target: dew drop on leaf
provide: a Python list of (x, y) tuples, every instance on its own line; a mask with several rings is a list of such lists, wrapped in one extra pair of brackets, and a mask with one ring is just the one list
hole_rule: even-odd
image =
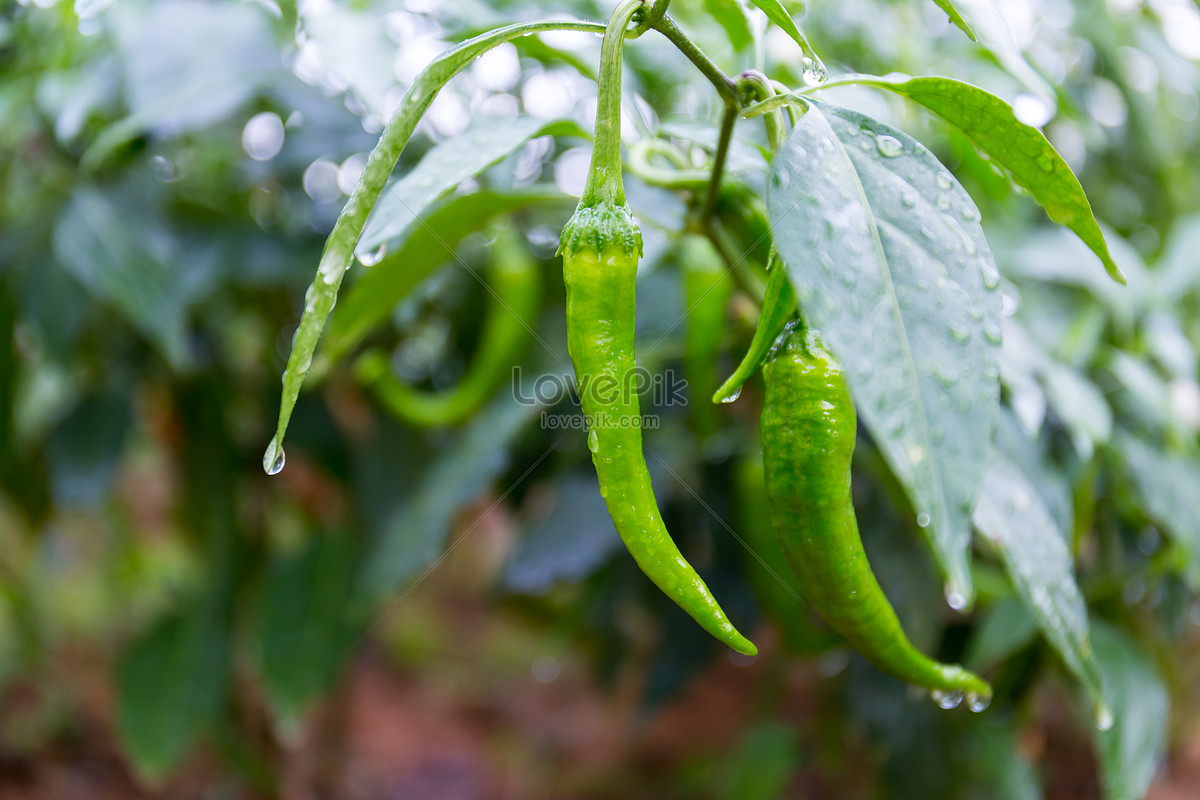
[(597, 453), (599, 449), (599, 440), (598, 435), (595, 429), (593, 429), (588, 433), (587, 442), (589, 450), (593, 453)]
[(829, 75), (827, 69), (820, 59), (814, 56), (803, 56), (801, 62), (803, 81), (810, 86), (816, 86), (821, 84), (828, 80)]
[(741, 387), (739, 386), (731, 392), (720, 399), (721, 403), (726, 404), (734, 402), (740, 397), (741, 391)]
[(881, 155), (885, 157), (894, 157), (903, 154), (904, 150), (903, 144), (895, 137), (888, 135), (881, 135), (876, 140), (876, 146)]
[(372, 267), (379, 263), (387, 254), (387, 245), (383, 244), (372, 250), (364, 253), (357, 253), (357, 260), (365, 267)]
[(950, 710), (959, 706), (964, 698), (964, 693), (959, 690), (948, 691), (942, 690), (935, 690), (931, 692), (931, 697), (937, 705), (943, 709)]

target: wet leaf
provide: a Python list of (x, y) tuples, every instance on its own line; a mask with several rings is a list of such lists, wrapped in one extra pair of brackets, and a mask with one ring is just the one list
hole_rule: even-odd
[(968, 564), (970, 536), (969, 512), (977, 493), (999, 399), (1000, 320), (999, 277), (979, 223), (979, 213), (969, 196), (929, 151), (906, 134), (860, 114), (822, 103), (812, 104), (774, 159), (768, 190), (768, 204), (778, 252), (785, 262), (806, 322), (820, 330), (844, 368), (860, 416), (906, 490), (948, 580), (948, 591), (957, 603), (968, 604), (972, 593)]
[(1073, 561), (1066, 539), (1066, 532), (1059, 530), (1029, 480), (1006, 459), (994, 454), (984, 475), (982, 494), (974, 515), (976, 527), (998, 550), (1020, 598), (1034, 618), (1047, 640), (1055, 649), (1069, 669), (1098, 703), (1101, 699), (1100, 677), (1089, 637), (1087, 609), (1073, 575)]

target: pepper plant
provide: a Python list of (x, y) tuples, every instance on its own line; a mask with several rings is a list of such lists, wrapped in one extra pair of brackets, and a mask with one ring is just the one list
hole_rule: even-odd
[[(1055, 0), (1045, 32), (1014, 30), (1014, 19), (981, 0), (827, 3), (626, 0), (617, 6), (278, 7), (172, 1), (76, 11), (20, 6), (2, 29), (6, 148), (32, 156), (4, 160), (6, 271), (0, 284), (0, 452), (11, 550), (3, 572), (7, 675), (53, 687), (38, 667), (66, 641), (113, 641), (114, 728), (140, 780), (170, 782), (203, 741), (243, 783), (277, 793), (290, 749), (368, 639), (408, 641), (403, 606), (450, 558), (473, 547), (482, 520), (504, 508), (514, 537), (487, 581), (496, 618), (517, 618), (583, 658), (606, 692), (634, 673), (644, 712), (680, 702), (691, 682), (736, 650), (757, 706), (736, 747), (700, 780), (678, 773), (599, 790), (600, 796), (780, 797), (811, 776), (855, 792), (837, 767), (870, 752), (866, 796), (1058, 796), (1067, 765), (1021, 745), (1060, 708), (1096, 765), (1085, 768), (1097, 797), (1138, 798), (1147, 791), (1193, 700), (1184, 654), (1195, 647), (1200, 479), (1196, 237), (1200, 187), (1186, 165), (1198, 142), (1181, 104), (1198, 80), (1169, 2), (1099, 10)], [(114, 533), (80, 599), (47, 605), (41, 546), (67, 540), (62, 521), (86, 519)], [(151, 543), (131, 480), (168, 473), (167, 532)], [(785, 710), (794, 668), (839, 691), (812, 719)], [(209, 54), (179, 31), (231, 33)], [(89, 609), (131, 609), (116, 625)], [(26, 266), (49, 252), (54, 270)]]

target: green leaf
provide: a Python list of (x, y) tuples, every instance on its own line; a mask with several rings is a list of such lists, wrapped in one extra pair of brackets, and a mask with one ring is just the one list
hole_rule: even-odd
[(816, 56), (815, 52), (780, 0), (750, 0), (753, 4), (763, 11), (770, 21), (783, 30), (798, 44), (804, 57), (811, 59), (824, 70), (824, 67)]
[(1102, 623), (1092, 626), (1096, 652), (1103, 678), (1104, 694), (1114, 722), (1108, 730), (1097, 730), (1096, 735), (1101, 764), (1105, 797), (1109, 800), (1137, 800), (1145, 795), (1165, 753), (1170, 707), (1168, 694), (1151, 652), (1140, 643), (1116, 628)]
[(163, 778), (181, 761), (202, 731), (215, 717), (224, 694), (229, 665), (228, 635), (222, 626), (213, 604), (202, 598), (191, 598), (189, 606), (155, 624), (124, 652), (118, 665), (116, 722), (119, 735), (138, 772), (151, 781)]
[(1069, 228), (1100, 258), (1109, 274), (1116, 281), (1125, 283), (1125, 278), (1113, 258), (1078, 178), (1040, 130), (1020, 122), (1008, 103), (983, 89), (961, 81), (941, 77), (866, 78), (858, 82), (895, 92), (919, 104), (956, 127), (999, 166), (1007, 170), (1017, 184), (1028, 191), (1046, 210), (1052, 220)]
[(275, 715), (286, 724), (295, 725), (311, 702), (331, 685), (356, 640), (359, 629), (348, 612), (352, 577), (357, 564), (357, 550), (354, 540), (345, 535), (323, 534), (299, 552), (274, 558), (268, 568), (255, 611), (256, 632), (254, 653), (266, 693)]
[[(535, 398), (531, 383), (516, 387), (523, 399), (502, 394), (468, 425), (410, 495), (403, 500), (387, 522), (366, 563), (360, 582), (360, 595), (372, 603), (415, 577), (439, 558), (456, 514), (464, 504), (485, 489), (494, 477), (506, 469), (508, 448), (517, 435), (554, 398), (546, 397), (544, 390)], [(542, 384), (553, 386), (567, 386), (569, 377), (558, 374), (553, 380)], [(502, 496), (512, 488), (506, 486)]]
[(586, 132), (573, 121), (565, 120), (547, 122), (526, 117), (510, 121), (493, 119), (481, 121), (467, 131), (432, 148), (415, 168), (403, 177), (389, 184), (377, 202), (355, 251), (363, 259), (376, 263), (411, 234), (411, 229), (433, 203), (460, 184), (513, 152), (531, 138), (547, 135), (566, 135), (588, 138)]
[(1099, 673), (1089, 639), (1087, 608), (1073, 576), (1073, 561), (1063, 531), (1059, 530), (1034, 488), (1019, 470), (998, 454), (994, 453), (984, 474), (982, 495), (974, 514), (975, 526), (998, 550), (1020, 598), (1033, 616), (1046, 638), (1059, 654), (1069, 669), (1098, 703), (1102, 701)]
[(821, 103), (812, 105), (776, 155), (768, 185), (767, 200), (778, 252), (785, 262), (805, 320), (821, 332), (844, 368), (858, 411), (910, 498), (948, 581), (948, 598), (959, 607), (971, 601), (969, 511), (975, 499), (999, 399), (1000, 321), (999, 278), (971, 198), (926, 148), (905, 134), (860, 114)]
[(1200, 468), (1194, 459), (1164, 452), (1127, 432), (1118, 431), (1113, 440), (1113, 444), (1120, 456), (1120, 460), (1142, 502), (1145, 513), (1157, 522), (1189, 556), (1188, 581), (1194, 587), (1200, 587), (1200, 506), (1196, 503), (1200, 495)]
[(394, 307), (418, 285), (440, 267), (453, 261), (456, 247), (463, 238), (486, 227), (487, 223), (501, 214), (548, 202), (574, 200), (553, 188), (532, 187), (512, 193), (485, 191), (467, 195), (453, 195), (434, 208), (418, 225), (410, 226), (380, 263), (365, 271), (348, 291), (332, 316), (325, 342), (322, 346), (320, 370), (324, 370), (345, 356), (390, 315)]
[(959, 28), (973, 41), (977, 41), (977, 37), (971, 26), (963, 16), (952, 0), (934, 0), (939, 7), (947, 13), (951, 22)]
[(283, 443), (289, 421), (326, 320), (334, 305), (344, 274), (352, 263), (356, 246), (378, 197), (421, 118), (443, 86), (460, 71), (493, 47), (528, 34), (557, 30), (604, 32), (604, 24), (571, 20), (522, 23), (506, 26), (468, 40), (440, 55), (423, 70), (407, 91), (396, 113), (386, 126), (377, 145), (370, 154), (359, 182), (342, 210), (327, 240), (315, 278), (307, 293), (304, 313), (293, 337), (292, 348), (284, 374), (280, 411), (275, 433), (264, 454), (263, 467), (270, 475), (278, 472), (284, 465)]
[(1005, 597), (988, 608), (979, 625), (974, 629), (964, 662), (974, 668), (983, 669), (1006, 659), (1033, 641), (1038, 632), (1038, 626), (1022, 601), (1015, 597)]

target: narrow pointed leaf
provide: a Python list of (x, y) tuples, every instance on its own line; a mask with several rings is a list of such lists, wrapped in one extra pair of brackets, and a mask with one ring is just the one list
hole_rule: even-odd
[(942, 77), (917, 77), (913, 78), (872, 78), (860, 82), (897, 93), (917, 103), (956, 127), (1001, 167), (1044, 208), (1052, 220), (1069, 228), (1099, 257), (1111, 277), (1122, 284), (1126, 280), (1113, 258), (1081, 184), (1069, 166), (1041, 131), (1020, 121), (1008, 103), (983, 89), (961, 81)]
[(977, 37), (972, 27), (963, 16), (952, 0), (934, 0), (939, 7), (947, 13), (951, 22), (960, 29), (973, 41), (977, 41)]
[(972, 594), (969, 570), (970, 510), (977, 493), (999, 399), (1000, 319), (999, 278), (970, 197), (927, 149), (907, 135), (860, 114), (825, 104), (812, 104), (774, 159), (767, 197), (776, 246), (785, 263), (806, 322), (819, 329), (843, 365), (858, 411), (910, 498), (948, 581), (948, 599), (967, 604)]
[(293, 337), (292, 348), (284, 374), (280, 411), (276, 431), (264, 455), (264, 469), (272, 473), (282, 468), (283, 441), (290, 418), (327, 317), (332, 309), (344, 275), (352, 262), (358, 241), (383, 188), (421, 118), (443, 86), (480, 55), (501, 44), (528, 34), (554, 30), (603, 32), (605, 26), (599, 23), (576, 21), (547, 21), (509, 25), (467, 40), (439, 56), (424, 69), (407, 91), (396, 113), (384, 129), (379, 142), (369, 156), (362, 176), (339, 216), (327, 240), (314, 281), (307, 293), (304, 313)]
[(1068, 668), (1097, 702), (1102, 700), (1100, 676), (1090, 641), (1086, 605), (1073, 576), (1073, 563), (1064, 532), (1059, 529), (1036, 491), (1019, 469), (998, 454), (993, 454), (983, 480), (983, 492), (974, 515), (975, 526), (998, 550), (1020, 598), (1032, 615), (1049, 643), (1059, 654)]

